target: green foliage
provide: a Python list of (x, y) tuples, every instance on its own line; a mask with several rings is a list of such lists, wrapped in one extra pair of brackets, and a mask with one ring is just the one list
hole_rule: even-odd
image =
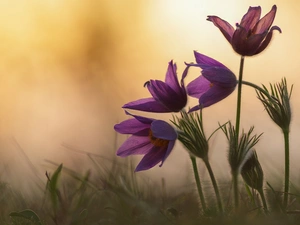
[(266, 95), (263, 91), (256, 90), (258, 98), (262, 103), (271, 119), (284, 131), (289, 131), (292, 113), (291, 112), (290, 100), (293, 88), (293, 84), (290, 89), (289, 91), (288, 88), (286, 78), (283, 78), (280, 83), (273, 84), (270, 84), (270, 90), (265, 86), (263, 85), (264, 90), (270, 95)]
[(193, 113), (181, 112), (181, 117), (182, 118), (173, 116), (173, 120), (172, 122), (179, 130), (178, 134), (179, 132), (178, 138), (180, 141), (186, 148), (191, 154), (202, 159), (207, 157), (208, 152), (209, 148), (208, 146), (208, 142), (205, 136), (203, 125), (202, 117), (201, 113)]
[(59, 176), (61, 172), (63, 165), (61, 164), (56, 170), (52, 176), (50, 178), (47, 172), (46, 174), (48, 181), (47, 186), (50, 193), (51, 198), (54, 211), (55, 213), (57, 209), (58, 200), (58, 196), (59, 198), (60, 194), (58, 190), (58, 182)]
[(263, 186), (263, 182), (264, 176), (262, 168), (258, 160), (258, 158), (256, 153), (253, 149), (253, 152), (249, 158), (242, 167), (241, 174), (245, 182), (251, 187), (257, 190), (262, 190)]
[[(298, 216), (295, 212), (300, 204), (299, 196), (292, 197), (293, 206), (289, 209), (290, 214), (286, 217), (279, 211), (273, 211), (276, 206), (275, 193), (279, 200), (281, 195), (274, 186), (274, 194), (268, 186), (267, 194), (273, 213), (271, 219), (261, 213), (258, 197), (254, 194), (251, 198), (245, 191), (241, 190), (240, 196), (242, 203), (240, 215), (236, 216), (231, 215), (231, 205), (225, 205), (225, 214), (222, 218), (218, 216), (216, 203), (212, 193), (206, 192), (206, 197), (208, 208), (206, 215), (199, 214), (198, 207), (199, 202), (193, 185), (188, 186), (184, 191), (166, 191), (163, 180), (161, 186), (150, 182), (140, 173), (133, 173), (133, 164), (111, 161), (111, 165), (103, 163), (108, 159), (100, 159), (95, 156), (89, 155), (93, 160), (93, 172), (89, 171), (81, 174), (62, 165), (54, 164), (52, 176), (45, 177), (46, 189), (45, 193), (33, 191), (31, 197), (22, 196), (21, 190), (14, 190), (8, 185), (0, 183), (0, 195), (1, 205), (7, 207), (0, 207), (0, 225), (94, 225), (98, 224), (105, 225), (194, 225), (202, 224), (211, 225), (223, 224), (228, 225), (249, 224), (266, 225), (275, 223), (289, 225), (296, 224)], [(222, 193), (224, 204), (229, 199), (230, 184), (224, 185), (226, 181), (218, 180), (222, 185)], [(204, 181), (203, 185), (205, 190), (211, 189), (210, 182)], [(56, 211), (54, 211), (53, 199), (56, 199)]]
[(252, 152), (250, 151), (257, 143), (262, 134), (258, 135), (253, 135), (252, 137), (252, 133), (255, 127), (251, 127), (247, 133), (243, 131), (240, 137), (241, 138), (237, 138), (234, 126), (229, 122), (228, 125), (228, 129), (227, 126), (222, 126), (221, 128), (226, 136), (229, 142), (229, 145), (228, 158), (231, 169), (233, 173), (239, 173), (241, 169), (241, 168), (248, 158), (249, 157), (251, 156)]
[[(33, 222), (29, 224), (39, 225), (43, 225), (43, 224), (37, 214), (33, 211), (29, 209), (24, 210), (19, 212), (13, 212), (8, 215), (13, 218), (18, 218), (22, 220), (20, 221), (26, 222)], [(19, 222), (14, 222), (14, 220), (13, 219), (13, 224), (19, 224), (20, 220)]]

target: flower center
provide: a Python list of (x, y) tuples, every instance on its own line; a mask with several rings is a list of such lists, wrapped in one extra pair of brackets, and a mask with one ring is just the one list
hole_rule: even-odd
[(211, 83), (209, 84), (210, 88), (214, 86), (214, 85), (215, 84)]
[(169, 141), (167, 140), (162, 139), (154, 137), (152, 132), (150, 129), (149, 134), (149, 138), (152, 144), (156, 147), (167, 147), (169, 143)]

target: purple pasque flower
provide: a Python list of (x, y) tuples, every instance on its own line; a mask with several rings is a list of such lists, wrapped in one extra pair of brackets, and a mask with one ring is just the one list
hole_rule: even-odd
[(152, 96), (149, 98), (145, 98), (127, 103), (122, 107), (125, 108), (143, 111), (150, 112), (177, 112), (184, 108), (187, 102), (187, 95), (186, 90), (184, 84), (184, 78), (186, 77), (188, 70), (188, 66), (185, 70), (182, 75), (181, 81), (179, 84), (178, 78), (176, 72), (177, 68), (176, 64), (173, 64), (173, 61), (170, 61), (168, 67), (165, 79), (165, 82), (158, 80), (151, 80), (145, 83), (148, 89)]
[(236, 76), (225, 66), (219, 62), (209, 57), (195, 51), (194, 53), (197, 64), (186, 64), (189, 66), (193, 66), (200, 67), (202, 70), (201, 75), (187, 85), (187, 89), (188, 95), (199, 99), (199, 105), (196, 106), (190, 109), (190, 112), (197, 110), (201, 108), (207, 107), (220, 101), (225, 98), (229, 95), (234, 91), (237, 84)]
[(276, 14), (277, 8), (274, 4), (272, 8), (265, 16), (260, 19), (261, 13), (261, 7), (249, 7), (248, 11), (243, 17), (240, 24), (236, 24), (237, 28), (235, 29), (226, 21), (216, 16), (208, 16), (207, 20), (213, 22), (215, 26), (217, 26), (236, 52), (243, 56), (252, 56), (260, 53), (267, 47), (270, 42), (272, 38), (273, 30), (278, 30), (281, 34), (281, 29), (277, 26), (271, 26), (274, 20)]
[(177, 133), (174, 128), (165, 121), (152, 119), (140, 116), (133, 115), (126, 112), (128, 114), (134, 117), (134, 118), (126, 120), (114, 126), (114, 129), (118, 132), (122, 134), (132, 134), (122, 145), (117, 151), (117, 156), (125, 157), (131, 155), (136, 155), (140, 154), (144, 155), (144, 156), (138, 165), (135, 170), (136, 171), (146, 170), (152, 168), (160, 162), (162, 163), (158, 166), (162, 166), (162, 165), (171, 152), (175, 144), (177, 137)]

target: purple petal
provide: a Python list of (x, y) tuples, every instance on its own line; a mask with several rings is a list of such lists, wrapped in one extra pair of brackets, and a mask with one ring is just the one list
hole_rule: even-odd
[(126, 114), (132, 116), (136, 119), (142, 123), (147, 124), (151, 124), (154, 120), (155, 119), (149, 118), (148, 118), (140, 116), (134, 115), (130, 113), (127, 111), (125, 111)]
[(249, 37), (247, 41), (247, 43), (245, 47), (246, 51), (247, 51), (249, 56), (254, 55), (257, 51), (257, 50), (262, 43), (265, 39), (268, 33), (266, 31), (265, 33), (257, 34), (255, 34)]
[(197, 64), (199, 64), (199, 66), (203, 69), (213, 66), (221, 67), (226, 68), (223, 64), (215, 60), (214, 59), (202, 54), (198, 52), (194, 51), (194, 54)]
[(173, 64), (173, 61), (170, 61), (169, 64), (166, 75), (165, 79), (165, 83), (170, 87), (176, 92), (180, 92), (181, 90), (181, 88), (179, 84), (177, 74), (176, 75), (177, 68), (176, 64)]
[(173, 149), (175, 144), (175, 140), (173, 141), (171, 141), (169, 142), (167, 150), (163, 158), (162, 157), (162, 161), (160, 165), (159, 166), (161, 167), (166, 159), (170, 154)]
[(163, 81), (157, 80), (150, 80), (148, 85), (147, 86), (148, 89), (151, 94), (155, 100), (161, 102), (161, 100), (164, 102), (169, 100), (170, 96), (169, 94), (176, 94), (176, 92), (172, 89), (165, 83)]
[(248, 11), (243, 17), (241, 21), (240, 26), (246, 29), (246, 31), (252, 30), (258, 21), (259, 21), (261, 13), (261, 7), (259, 6), (257, 7), (249, 7)]
[(153, 167), (163, 160), (164, 157), (166, 153), (166, 149), (164, 148), (154, 147), (145, 155), (137, 166), (135, 170), (136, 172), (144, 170), (147, 170)]
[(199, 105), (204, 108), (214, 104), (222, 100), (228, 96), (233, 92), (235, 88), (224, 88), (217, 86), (213, 86), (212, 88), (201, 96), (199, 100)]
[(267, 35), (263, 42), (262, 42), (260, 46), (255, 53), (255, 54), (259, 54), (261, 52), (267, 47), (270, 42), (272, 38), (273, 32), (273, 30), (278, 30), (281, 34), (281, 29), (279, 27), (275, 26), (273, 26), (270, 31)]
[(242, 27), (239, 27), (234, 33), (232, 39), (232, 46), (235, 51), (239, 54), (244, 55), (246, 55), (246, 50), (244, 49), (246, 44), (248, 34), (247, 30)]
[(170, 110), (168, 109), (163, 105), (159, 102), (157, 101), (153, 98), (146, 98), (138, 100), (126, 104), (122, 107), (125, 108), (137, 110), (149, 112), (170, 112)]
[(150, 141), (150, 140), (149, 136), (137, 136), (133, 135), (126, 140), (118, 150), (117, 153), (118, 156), (125, 157), (130, 155), (145, 154), (146, 154), (152, 149), (153, 145)]
[(134, 118), (133, 119), (129, 119), (124, 121), (120, 123), (115, 125), (114, 127), (115, 131), (116, 131), (122, 134), (134, 134), (139, 132), (145, 129), (150, 129), (150, 124), (146, 124), (141, 122)]
[(184, 84), (184, 80), (188, 73), (188, 71), (190, 66), (186, 66), (185, 70), (183, 72), (181, 82), (181, 87), (185, 92)]
[(255, 34), (258, 34), (263, 33), (268, 30), (271, 26), (274, 20), (276, 13), (277, 9), (276, 5), (273, 5), (273, 6), (269, 13), (268, 13), (262, 18), (261, 18), (255, 26), (252, 32)]
[(237, 83), (236, 76), (229, 70), (224, 68), (216, 67), (212, 67), (203, 70), (202, 73), (203, 76), (214, 85), (218, 85), (222, 87), (227, 88), (235, 87)]
[(261, 44), (261, 43), (265, 38), (267, 34), (266, 32), (261, 34), (254, 34), (249, 37), (246, 35), (248, 35), (245, 29), (244, 28), (241, 28), (237, 29), (233, 36), (232, 42), (232, 46), (237, 53), (244, 56), (250, 56), (254, 55), (257, 50)]
[(175, 112), (179, 111), (185, 106), (187, 101), (187, 97), (186, 95), (182, 95), (182, 93), (178, 93), (176, 92), (165, 83), (161, 81), (157, 80), (150, 80), (150, 84), (147, 86), (154, 99), (164, 105), (165, 107), (169, 109), (169, 112)]
[(188, 95), (197, 98), (201, 98), (199, 97), (211, 88), (211, 82), (208, 80), (203, 76), (199, 76), (194, 80), (190, 82), (187, 86), (187, 89)]
[(196, 111), (200, 109), (200, 107), (201, 106), (197, 105), (193, 107), (187, 112), (191, 113), (190, 112)]
[(173, 127), (171, 125), (164, 121), (160, 120), (154, 120), (151, 125), (151, 129), (153, 136), (157, 138), (171, 141), (172, 140), (176, 140), (177, 138), (177, 133)]
[(229, 43), (231, 43), (231, 39), (234, 32), (234, 28), (226, 21), (216, 16), (208, 16), (207, 20), (213, 22), (214, 25), (219, 28), (219, 29), (227, 40), (228, 40)]

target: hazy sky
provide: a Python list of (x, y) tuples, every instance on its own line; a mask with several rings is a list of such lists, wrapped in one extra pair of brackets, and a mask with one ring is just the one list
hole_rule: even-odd
[[(295, 0), (260, 1), (216, 0), (203, 1), (199, 0), (158, 0), (144, 1), (134, 0), (120, 1), (102, 0), (72, 1), (67, 0), (31, 1), (14, 0), (0, 2), (0, 47), (1, 51), (0, 60), (0, 140), (2, 165), (0, 171), (18, 172), (16, 165), (24, 160), (12, 138), (18, 142), (28, 157), (43, 171), (49, 168), (43, 160), (48, 159), (72, 167), (80, 155), (65, 149), (61, 143), (65, 143), (79, 149), (115, 158), (115, 133), (112, 125), (127, 118), (120, 106), (130, 101), (149, 96), (148, 91), (142, 86), (148, 79), (164, 79), (168, 63), (172, 58), (177, 64), (179, 77), (184, 69), (184, 62), (194, 62), (193, 49), (220, 61), (237, 74), (239, 67), (239, 57), (233, 50), (221, 33), (211, 22), (206, 21), (207, 15), (217, 15), (233, 25), (238, 22), (250, 6), (261, 5), (264, 16), (275, 3), (278, 8), (274, 24), (280, 27), (284, 33), (274, 32), (273, 40), (267, 49), (260, 55), (245, 59), (244, 79), (257, 84), (281, 81), (281, 77), (286, 77), (289, 84), (295, 84), (292, 98), (293, 118), (291, 133), (291, 164), (295, 171), (300, 169), (297, 162), (300, 156), (298, 152), (300, 124), (299, 79), (299, 61), (298, 57), (300, 50), (298, 24), (300, 20), (300, 4)], [(262, 161), (262, 166), (272, 173), (281, 174), (283, 163), (283, 143), (280, 130), (271, 121), (256, 98), (255, 93), (251, 88), (244, 87), (241, 127), (247, 129), (254, 124), (255, 132), (264, 134), (257, 148), (258, 154)], [(141, 173), (152, 177), (165, 176), (171, 182), (179, 177), (185, 178), (189, 168), (188, 154), (178, 144), (168, 160), (162, 168), (156, 167), (149, 171)], [(208, 135), (217, 125), (235, 117), (236, 91), (230, 97), (204, 111), (205, 125)], [(223, 134), (219, 132), (211, 142), (211, 159), (214, 163), (215, 170), (225, 175), (229, 174), (226, 157), (227, 146)], [(199, 75), (199, 70), (192, 69), (185, 82), (187, 82)], [(118, 147), (126, 137), (118, 135), (117, 140)], [(154, 117), (168, 119), (171, 115), (153, 115)], [(278, 165), (278, 169), (274, 171), (274, 165)]]

